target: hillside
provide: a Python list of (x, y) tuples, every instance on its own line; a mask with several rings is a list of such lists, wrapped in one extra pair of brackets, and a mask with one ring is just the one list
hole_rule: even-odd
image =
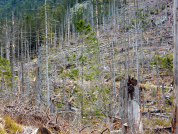
[[(52, 2), (55, 6), (53, 9), (48, 0), (47, 9), (47, 21), (45, 22), (45, 11), (44, 7), (39, 8), (40, 4), (31, 7), (38, 10), (38, 14), (34, 13), (26, 12), (24, 19), (20, 18), (14, 21), (15, 25), (10, 22), (6, 23), (2, 20), (1, 29), (1, 53), (0, 68), (1, 88), (0, 92), (1, 110), (1, 115), (9, 115), (13, 119), (22, 126), (21, 133), (29, 133), (42, 126), (48, 128), (51, 132), (58, 133), (94, 133), (98, 134), (103, 133), (126, 133), (127, 130), (136, 133), (159, 133), (166, 134), (171, 132), (171, 128), (173, 97), (173, 51), (174, 47), (173, 34), (173, 0), (155, 1), (148, 0), (135, 2), (130, 0), (120, 2), (113, 0), (109, 1), (105, 0), (96, 2), (88, 1), (77, 3), (73, 1), (73, 5), (70, 5), (70, 11), (66, 9), (67, 5), (63, 4), (59, 5), (53, 3), (62, 2), (56, 0)], [(12, 1), (7, 1), (2, 4), (5, 7), (9, 5), (13, 6)], [(16, 1), (15, 7), (21, 6), (20, 1)], [(29, 2), (34, 2), (26, 0), (22, 2), (29, 5)], [(7, 133), (11, 128), (6, 126)], [(2, 119), (7, 120), (6, 116)], [(12, 56), (14, 49), (14, 57)], [(12, 76), (14, 80), (12, 83)]]

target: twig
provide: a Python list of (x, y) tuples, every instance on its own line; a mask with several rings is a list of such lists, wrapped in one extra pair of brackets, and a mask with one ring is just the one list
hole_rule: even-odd
[(96, 131), (100, 131), (98, 130), (92, 130), (91, 133), (95, 132)]
[(60, 113), (57, 113), (56, 120), (56, 124), (58, 124), (57, 121), (59, 114)]
[(58, 112), (58, 114), (66, 113), (70, 113), (79, 114), (81, 113), (77, 113), (72, 111), (60, 111), (62, 112)]
[(108, 130), (109, 132), (111, 131), (107, 128), (105, 129), (100, 133), (102, 134), (106, 131)]
[(45, 111), (48, 119), (50, 120), (50, 118), (47, 112), (48, 111)]
[(121, 120), (121, 118), (119, 118), (107, 115), (109, 116), (107, 117), (113, 118), (119, 120)]
[(86, 126), (84, 127), (80, 130), (79, 129), (79, 133), (80, 133), (86, 128), (91, 126)]

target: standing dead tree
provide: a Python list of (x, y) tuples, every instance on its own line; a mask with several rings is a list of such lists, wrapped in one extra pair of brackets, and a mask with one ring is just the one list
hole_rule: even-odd
[(177, 105), (178, 99), (178, 74), (177, 76), (178, 70), (178, 50), (177, 52), (178, 48), (178, 36), (177, 38), (178, 30), (178, 1), (176, 0), (174, 0), (174, 44), (175, 42), (174, 49), (174, 55), (173, 70), (174, 74), (173, 72), (174, 76), (173, 74), (174, 83), (173, 98), (173, 111), (172, 126), (172, 133), (177, 134), (178, 132), (178, 103)]
[(129, 75), (128, 79), (121, 79), (121, 84), (120, 86), (121, 88), (119, 92), (120, 95), (119, 104), (120, 102), (119, 107), (120, 115), (123, 129), (123, 133), (127, 133), (131, 131), (135, 133), (139, 133), (141, 134), (143, 133), (143, 129), (140, 115), (139, 96), (138, 98), (136, 93), (135, 95), (135, 90), (138, 90), (135, 88), (138, 88), (137, 80), (133, 78), (129, 78), (131, 77)]

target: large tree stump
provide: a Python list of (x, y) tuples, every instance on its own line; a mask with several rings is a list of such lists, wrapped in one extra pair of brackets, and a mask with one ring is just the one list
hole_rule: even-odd
[(121, 121), (123, 128), (123, 133), (128, 133), (133, 132), (138, 134), (142, 134), (143, 133), (143, 129), (140, 114), (139, 97), (139, 88), (137, 82), (137, 80), (129, 77), (128, 79), (121, 79), (120, 86), (121, 88), (119, 92), (120, 95), (119, 100), (119, 110)]

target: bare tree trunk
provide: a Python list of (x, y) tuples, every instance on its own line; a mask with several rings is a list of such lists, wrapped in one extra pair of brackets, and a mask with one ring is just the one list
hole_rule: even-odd
[(1, 40), (1, 57), (0, 57), (2, 60), (3, 56), (3, 48), (2, 44), (3, 44)]
[(96, 34), (98, 38), (99, 36), (98, 23), (98, 13), (97, 4), (97, 0), (96, 1)]
[[(59, 48), (60, 53), (62, 51), (62, 40), (63, 40), (63, 37), (62, 37), (64, 35), (62, 34), (63, 31), (61, 30), (62, 29), (62, 26), (61, 29), (59, 29), (59, 47), (58, 48)], [(61, 37), (60, 36), (61, 36)]]
[(10, 49), (10, 56), (11, 70), (11, 91), (14, 92), (14, 59), (15, 55), (14, 53), (15, 49), (14, 51), (15, 45), (15, 37), (14, 33), (15, 35), (14, 28), (14, 14), (12, 11), (12, 43)]
[(67, 3), (68, 17), (68, 22), (67, 20), (68, 26), (68, 44), (69, 46), (70, 34), (70, 1), (68, 0)]
[(38, 106), (41, 104), (42, 96), (42, 68), (41, 53), (42, 48), (38, 43), (39, 48), (38, 46), (37, 60), (37, 74), (36, 89), (36, 100), (35, 105)]
[[(27, 85), (27, 89), (26, 87), (27, 91), (26, 93), (29, 94), (30, 89), (28, 88), (30, 88), (30, 84), (29, 73), (29, 68), (27, 66), (27, 80), (26, 81)], [(27, 43), (27, 60), (28, 64), (26, 65), (29, 65), (30, 57), (29, 51), (31, 51), (29, 49), (30, 45), (28, 40)]]
[(27, 57), (26, 50), (27, 50), (26, 47), (27, 43), (26, 38), (27, 37), (26, 34), (27, 33), (26, 24), (25, 25), (25, 34), (24, 39), (25, 37), (24, 46), (24, 51), (25, 57), (24, 55), (24, 60), (25, 62)]
[(24, 86), (25, 88), (24, 83), (24, 71), (23, 64), (24, 60), (23, 62), (24, 59), (23, 56), (24, 58), (23, 53), (24, 55), (23, 45), (22, 32), (22, 27), (21, 30), (21, 78), (22, 76), (21, 80), (22, 78), (21, 82), (22, 81), (21, 85), (22, 83), (21, 88), (22, 93), (24, 93)]
[(19, 27), (18, 30), (18, 47), (17, 45), (18, 49), (18, 54), (17, 63), (17, 67), (19, 62), (20, 56), (19, 55), (20, 49), (20, 45), (19, 41), (20, 43), (19, 36)]
[(46, 38), (45, 36), (46, 40), (45, 38), (46, 44), (46, 77), (47, 91), (47, 105), (49, 106), (50, 105), (50, 101), (49, 90), (49, 83), (48, 70), (48, 45), (47, 32), (47, 13), (46, 8), (47, 4), (46, 6), (46, 0), (45, 1), (45, 24)]
[(8, 31), (7, 18), (6, 19), (6, 59), (9, 60), (10, 60), (9, 55), (9, 42)]
[(173, 94), (173, 110), (172, 125), (172, 132), (173, 134), (177, 134), (178, 132), (178, 102), (177, 104), (178, 100), (178, 35), (177, 37), (178, 33), (178, 1), (176, 0), (174, 0), (174, 44), (175, 42), (174, 47), (174, 59), (173, 66), (174, 64), (173, 70), (174, 77), (173, 75), (174, 82), (173, 89), (174, 87)]
[(30, 58), (32, 53), (31, 50), (31, 41), (32, 43), (31, 38), (31, 21), (30, 24), (30, 40), (28, 48), (28, 57), (29, 55), (28, 59), (29, 61), (29, 57)]

